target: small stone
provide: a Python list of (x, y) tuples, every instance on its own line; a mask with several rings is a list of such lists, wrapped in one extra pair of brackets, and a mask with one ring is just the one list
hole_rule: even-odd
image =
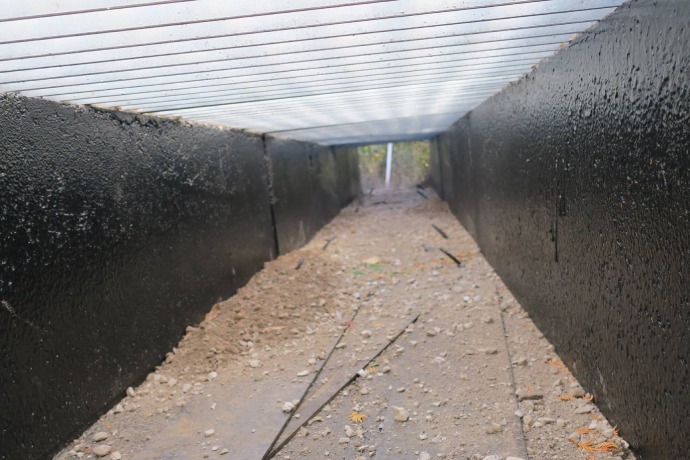
[(574, 412), (577, 414), (582, 414), (589, 413), (593, 410), (593, 406), (587, 404), (580, 407), (576, 408)]
[(347, 437), (340, 437), (338, 443), (341, 444), (346, 444), (350, 442), (350, 439)]
[(225, 455), (230, 452), (229, 451), (227, 448), (224, 448), (220, 451), (219, 455)]
[(111, 446), (105, 444), (102, 444), (95, 446), (92, 451), (93, 453), (99, 457), (103, 457), (109, 454), (111, 450)]
[(359, 334), (364, 338), (370, 338), (372, 336), (372, 332), (369, 330), (364, 330)]
[(490, 426), (486, 426), (484, 430), (486, 434), (492, 434), (499, 433), (503, 431), (503, 427), (499, 424), (494, 422)]
[(565, 427), (566, 423), (565, 420), (561, 419), (557, 419), (556, 424), (557, 427), (561, 428)]
[(419, 460), (431, 460), (431, 456), (429, 453), (425, 452), (420, 452), (419, 456)]
[(487, 324), (491, 324), (495, 322), (494, 321), (493, 318), (489, 317), (484, 317), (483, 316), (482, 321)]
[(360, 394), (363, 395), (368, 395), (370, 391), (367, 387), (362, 387), (360, 390)]
[(483, 458), (482, 460), (502, 460), (502, 458), (500, 456), (496, 455), (491, 455)]
[(585, 393), (583, 389), (581, 388), (571, 388), (569, 391), (570, 396), (572, 396), (576, 398), (581, 398), (585, 396)]
[(133, 388), (132, 387), (128, 387), (126, 391), (127, 396), (132, 397), (134, 397), (136, 394)]
[(116, 414), (124, 412), (124, 408), (121, 404), (117, 404), (113, 410), (114, 413)]
[(210, 437), (214, 435), (215, 434), (215, 430), (213, 429), (207, 429), (204, 433), (205, 437)]
[(168, 385), (171, 387), (175, 386), (178, 382), (178, 380), (174, 378), (169, 378), (168, 381)]
[(520, 357), (514, 362), (519, 366), (526, 366), (528, 363), (528, 359), (524, 357)]
[(191, 388), (191, 385), (189, 384), (183, 384), (182, 389), (183, 393), (187, 393)]
[(525, 460), (522, 458), (510, 456), (505, 459), (507, 460)]
[(286, 413), (290, 413), (291, 412), (295, 409), (295, 405), (293, 403), (289, 402), (285, 402), (282, 407), (282, 411)]
[(426, 335), (430, 337), (433, 337), (437, 335), (437, 332), (435, 330), (431, 329), (426, 331)]
[(520, 389), (515, 393), (517, 393), (518, 399), (519, 401), (532, 400), (541, 400), (543, 399), (543, 395), (539, 393), (533, 391), (529, 391)]
[(93, 435), (93, 441), (96, 442), (100, 442), (108, 438), (109, 434), (106, 432), (98, 432)]
[(298, 372), (296, 375), (299, 377), (304, 377), (308, 375), (309, 375), (310, 371), (308, 370), (303, 370), (305, 371)]
[(120, 452), (118, 451), (116, 451), (112, 453), (110, 458), (112, 459), (110, 460), (121, 460), (122, 458), (122, 456)]
[(207, 376), (207, 379), (209, 382), (213, 380), (218, 377), (218, 373), (214, 371), (210, 372), (209, 373)]
[(249, 366), (252, 368), (259, 368), (261, 365), (260, 361), (257, 359), (250, 359), (248, 362)]
[(392, 409), (394, 413), (394, 419), (395, 421), (404, 422), (409, 420), (410, 415), (408, 410), (402, 407), (392, 406)]

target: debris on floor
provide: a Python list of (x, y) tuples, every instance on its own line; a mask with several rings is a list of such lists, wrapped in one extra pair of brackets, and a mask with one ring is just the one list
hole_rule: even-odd
[(343, 212), (316, 235), (308, 245), (272, 261), (232, 298), (213, 306), (200, 325), (188, 327), (186, 335), (139, 387), (127, 389), (125, 398), (55, 458), (61, 460), (77, 458), (136, 459), (146, 460), (215, 458), (252, 459), (406, 459), (519, 460), (534, 459), (629, 460), (634, 458), (622, 436), (598, 411), (595, 399), (583, 389), (480, 253), (478, 247), (441, 200), (426, 190), (424, 201), (414, 190), (377, 190)]

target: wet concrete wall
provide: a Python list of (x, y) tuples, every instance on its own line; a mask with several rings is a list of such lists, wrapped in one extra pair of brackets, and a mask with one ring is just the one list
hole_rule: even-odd
[(355, 149), (328, 147), (310, 143), (280, 138), (266, 137), (266, 146), (273, 172), (273, 208), (276, 219), (276, 229), (279, 253), (285, 253), (302, 246), (325, 224), (335, 217), (341, 208), (349, 204), (359, 192), (359, 173)]
[(585, 387), (595, 395), (599, 406), (644, 459), (687, 458), (690, 427), (690, 273), (690, 27), (690, 2), (638, 0), (625, 5), (527, 77), (486, 102), (434, 140), (433, 154), (443, 170), (441, 184), (437, 183), (453, 211), (481, 245), (482, 251)]
[[(138, 383), (180, 339), (187, 324), (199, 322), (213, 303), (232, 294), (276, 254), (275, 228), (272, 216), (269, 164), (262, 136), (236, 131), (197, 126), (122, 113), (98, 111), (38, 100), (0, 95), (0, 343), (0, 460), (47, 458), (124, 395), (125, 387)], [(311, 229), (315, 231), (339, 211), (337, 173), (317, 177), (312, 196), (328, 195), (325, 204), (310, 211), (320, 218)], [(308, 165), (300, 165), (281, 175), (303, 177)], [(333, 157), (322, 168), (332, 168), (337, 161)], [(288, 187), (300, 182), (291, 178)]]

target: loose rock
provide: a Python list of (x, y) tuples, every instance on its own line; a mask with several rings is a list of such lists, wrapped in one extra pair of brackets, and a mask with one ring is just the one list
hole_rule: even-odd
[(392, 406), (392, 409), (394, 413), (394, 419), (395, 421), (404, 422), (409, 420), (410, 414), (408, 410), (402, 407)]
[(92, 451), (93, 453), (99, 457), (103, 457), (109, 454), (111, 450), (111, 446), (103, 444), (102, 444), (95, 446)]
[(291, 412), (295, 409), (295, 405), (293, 403), (289, 402), (285, 402), (282, 407), (282, 411), (286, 413), (290, 413)]
[(100, 442), (108, 438), (108, 436), (109, 436), (107, 432), (98, 432), (94, 434), (93, 439), (94, 442)]

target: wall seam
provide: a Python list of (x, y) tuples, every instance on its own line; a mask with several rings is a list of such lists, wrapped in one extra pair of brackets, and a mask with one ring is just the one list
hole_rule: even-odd
[(264, 166), (266, 173), (266, 185), (268, 189), (269, 199), (269, 208), (273, 231), (274, 249), (275, 254), (274, 259), (280, 255), (280, 251), (278, 237), (278, 232), (274, 206), (275, 202), (275, 197), (273, 187), (273, 173), (272, 164), (267, 146), (266, 135), (262, 134), (261, 138), (262, 142)]

